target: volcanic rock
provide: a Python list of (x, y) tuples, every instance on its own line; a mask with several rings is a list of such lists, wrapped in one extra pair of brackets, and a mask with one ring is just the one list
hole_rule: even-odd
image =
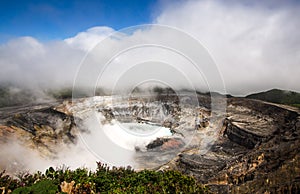
[(228, 100), (227, 115), (223, 122), (224, 126), (219, 138), (209, 150), (204, 154), (200, 154), (197, 149), (182, 153), (176, 158), (166, 165), (185, 173), (194, 176), (201, 182), (211, 188), (212, 191), (218, 193), (284, 193), (297, 193), (300, 189), (300, 180), (299, 176), (300, 172), (300, 153), (300, 142), (299, 113), (294, 111), (289, 110), (278, 105), (270, 104), (255, 100), (248, 100), (240, 98), (232, 98)]
[[(211, 99), (209, 95), (198, 94), (199, 106), (196, 107), (191, 103), (181, 107), (177, 98), (171, 95), (167, 96), (162, 96), (158, 99), (154, 98), (137, 98), (126, 101), (120, 100), (109, 104), (109, 97), (96, 97), (92, 99), (80, 99), (73, 104), (68, 101), (6, 108), (0, 108), (0, 143), (12, 141), (12, 136), (22, 139), (26, 146), (49, 155), (54, 154), (56, 147), (62, 144), (76, 144), (77, 130), (84, 131), (75, 120), (83, 121), (89, 118), (89, 111), (95, 110), (103, 116), (105, 122), (116, 120), (120, 122), (146, 122), (152, 125), (168, 127), (176, 132), (170, 137), (160, 137), (150, 143), (146, 146), (148, 152), (135, 152), (139, 154), (136, 161), (147, 167), (146, 163), (151, 163), (151, 168), (156, 165), (155, 169), (176, 169), (186, 174), (194, 176), (200, 182), (209, 187), (212, 192), (219, 193), (299, 193), (300, 189), (300, 133), (299, 110), (288, 106), (269, 103), (263, 101), (232, 97), (227, 99), (227, 107), (225, 115), (216, 113), (211, 110)], [(196, 119), (201, 114), (202, 123), (198, 129)], [(162, 158), (158, 154), (165, 154)]]

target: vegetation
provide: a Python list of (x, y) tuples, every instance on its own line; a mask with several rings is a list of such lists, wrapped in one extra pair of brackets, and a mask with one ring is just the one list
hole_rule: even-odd
[(75, 91), (76, 91), (74, 95), (73, 90), (73, 88), (71, 87), (66, 87), (64, 88), (48, 90), (45, 92), (50, 96), (51, 96), (56, 99), (71, 99), (72, 97), (74, 98), (89, 97), (88, 93), (91, 93), (86, 91), (92, 91), (94, 92), (93, 95), (98, 96), (108, 95), (105, 90), (100, 88), (92, 89), (88, 89), (80, 88), (82, 89), (76, 88)]
[(275, 103), (284, 104), (294, 106), (299, 108), (300, 106), (300, 93), (295, 92), (291, 91), (286, 91), (277, 89), (273, 89), (268, 91), (254, 94), (253, 94), (246, 96), (247, 98), (263, 100), (264, 101)]
[[(42, 91), (38, 91), (33, 89), (27, 89), (16, 86), (5, 84), (1, 85), (0, 83), (0, 108), (5, 107), (24, 105), (28, 104), (35, 103), (38, 98), (40, 100), (45, 99), (49, 99), (53, 98), (58, 100), (71, 99), (73, 94), (73, 90), (71, 87), (67, 87), (58, 89), (47, 89)], [(75, 95), (77, 98), (82, 97), (87, 97), (85, 90), (81, 90), (77, 89), (76, 91), (76, 95)], [(94, 91), (94, 95), (99, 96), (103, 95), (107, 95), (104, 89), (98, 88)]]
[(169, 87), (163, 87), (165, 88), (157, 86), (153, 88), (153, 92), (157, 94), (158, 95), (173, 95), (177, 93), (171, 88)]
[(196, 182), (194, 178), (184, 175), (177, 171), (169, 171), (159, 172), (147, 170), (136, 172), (129, 167), (125, 168), (113, 168), (111, 169), (106, 165), (99, 163), (98, 164), (97, 170), (94, 172), (81, 168), (75, 170), (63, 169), (55, 169), (51, 167), (44, 173), (38, 172), (34, 174), (27, 174), (29, 173), (22, 174), (17, 178), (13, 178), (10, 176), (4, 174), (4, 172), (0, 173), (0, 182), (2, 193), (7, 193), (11, 191), (15, 194), (37, 193), (41, 194), (46, 193), (208, 193), (207, 189)]
[(35, 100), (35, 97), (28, 91), (23, 90), (18, 88), (9, 87), (4, 85), (0, 85), (0, 108), (3, 107), (7, 107), (11, 106), (22, 105), (28, 103), (29, 103)]
[(62, 88), (64, 89), (54, 90), (49, 90), (47, 93), (51, 96), (57, 99), (71, 99), (72, 97), (72, 88)]

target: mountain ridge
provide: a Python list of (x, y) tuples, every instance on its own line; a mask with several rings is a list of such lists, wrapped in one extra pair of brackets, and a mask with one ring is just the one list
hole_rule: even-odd
[(266, 91), (250, 94), (245, 97), (245, 98), (254, 99), (260, 100), (273, 103), (283, 104), (292, 106), (300, 108), (300, 93), (298, 93), (294, 91), (285, 90), (277, 89), (272, 89)]

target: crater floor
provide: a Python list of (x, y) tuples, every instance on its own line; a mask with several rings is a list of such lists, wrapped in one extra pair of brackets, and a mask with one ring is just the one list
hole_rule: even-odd
[[(158, 170), (175, 169), (195, 177), (202, 183), (207, 185), (213, 192), (222, 193), (262, 193), (269, 192), (274, 193), (299, 192), (300, 188), (300, 132), (299, 111), (289, 107), (241, 98), (226, 98), (225, 112), (212, 106), (212, 101), (209, 95), (197, 95), (197, 106), (191, 101), (188, 96), (139, 97), (131, 98), (106, 96), (72, 100), (35, 105), (5, 108), (0, 109), (0, 142), (2, 147), (18, 140), (20, 147), (35, 151), (39, 156), (46, 159), (55, 159), (63, 147), (70, 147), (78, 145), (81, 140), (85, 140), (85, 146), (90, 147), (94, 155), (108, 153), (107, 157), (119, 155), (117, 164), (131, 164), (138, 169), (147, 168)], [(26, 166), (20, 157), (2, 149), (0, 163), (0, 168), (12, 173), (22, 165)], [(109, 139), (113, 142), (109, 147), (105, 142)], [(221, 103), (217, 97), (215, 103)], [(121, 131), (113, 127), (118, 125)], [(121, 148), (113, 149), (113, 145)], [(121, 155), (125, 152), (129, 155)]]

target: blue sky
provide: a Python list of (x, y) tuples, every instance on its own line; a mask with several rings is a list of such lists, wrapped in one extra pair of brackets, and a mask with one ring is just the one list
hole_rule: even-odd
[(43, 41), (61, 39), (76, 35), (79, 32), (94, 26), (108, 26), (117, 30), (126, 27), (151, 22), (154, 16), (151, 14), (155, 13), (157, 2), (156, 0), (91, 0), (87, 1), (81, 0), (30, 0), (1, 0), (0, 3), (0, 42), (5, 42), (16, 37), (25, 36), (31, 36)]

